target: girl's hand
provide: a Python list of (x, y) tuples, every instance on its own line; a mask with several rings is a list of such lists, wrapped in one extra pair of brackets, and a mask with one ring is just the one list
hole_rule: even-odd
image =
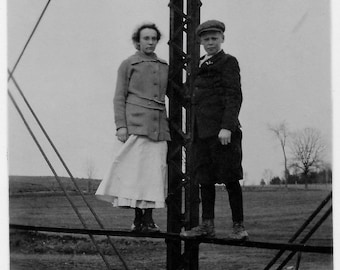
[(128, 135), (127, 128), (123, 127), (121, 128), (119, 128), (116, 133), (116, 135), (119, 141), (123, 142), (123, 143), (128, 139)]
[(231, 131), (226, 129), (221, 129), (218, 135), (218, 137), (222, 145), (226, 145), (230, 143), (231, 141)]

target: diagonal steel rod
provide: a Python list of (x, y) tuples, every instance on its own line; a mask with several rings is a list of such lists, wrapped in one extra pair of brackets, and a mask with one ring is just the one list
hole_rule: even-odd
[[(18, 106), (18, 105), (11, 94), (9, 90), (8, 89), (8, 94), (12, 102), (24, 123), (30, 134), (44, 158), (55, 177), (58, 183), (72, 207), (82, 224), (85, 229), (88, 229), (86, 224), (83, 218), (75, 205), (66, 190), (63, 184), (46, 155), (40, 144), (37, 139), (26, 120), (22, 112)], [(109, 264), (106, 259), (104, 255), (101, 251), (94, 238), (92, 234), (88, 234), (96, 248), (106, 265), (107, 269), (111, 269)]]
[[(332, 206), (330, 206), (328, 210), (324, 213), (320, 219), (312, 228), (305, 237), (301, 240), (300, 244), (305, 244), (308, 240), (314, 233), (322, 224), (332, 212)], [(291, 259), (296, 253), (296, 251), (292, 251), (287, 257), (281, 264), (277, 269), (277, 270), (281, 270), (287, 263), (287, 262), (291, 260)]]
[(42, 18), (45, 13), (45, 12), (51, 1), (52, 0), (48, 0), (48, 1), (43, 10), (40, 16), (32, 31), (19, 56), (11, 72), (9, 72), (8, 82), (12, 78), (13, 74), (15, 71), (26, 49), (34, 34)]
[(299, 270), (300, 265), (301, 261), (302, 253), (303, 252), (299, 251), (298, 256), (295, 267), (295, 270)]
[[(311, 222), (315, 217), (321, 210), (329, 201), (332, 197), (332, 192), (330, 192), (327, 196), (320, 204), (316, 209), (308, 218), (293, 236), (289, 239), (288, 243), (290, 243), (294, 242), (297, 238), (303, 231)], [(283, 249), (279, 251), (275, 256), (268, 264), (264, 269), (265, 270), (267, 270), (271, 268), (282, 255), (285, 251), (284, 249)]]
[[(25, 44), (23, 49), (20, 54), (11, 72), (8, 68), (9, 77), (8, 75), (8, 81), (12, 79), (20, 93), (35, 119), (54, 150), (56, 153), (59, 159), (70, 176), (73, 183), (85, 202), (88, 207), (97, 221), (101, 228), (104, 228), (101, 222), (96, 214), (85, 198), (81, 190), (77, 184), (74, 180), (74, 179), (68, 168), (54, 145), (47, 134), (45, 130), (38, 119), (28, 102), (19, 86), (15, 80), (13, 76), (14, 73), (23, 55), (38, 27), (51, 1), (52, 0), (48, 0), (31, 33), (28, 39)], [(108, 235), (107, 237), (111, 245), (115, 252), (122, 262), (126, 270), (127, 269), (128, 269), (123, 259), (114, 245), (110, 237)]]
[(188, 15), (187, 17), (187, 14), (184, 13), (182, 9), (178, 8), (174, 3), (170, 2), (168, 5), (169, 8), (174, 10), (179, 16), (185, 19), (187, 19)]
[[(99, 226), (104, 230), (104, 226), (94, 210), (88, 202), (79, 186), (75, 180), (71, 172), (66, 164), (49, 136), (38, 118), (33, 109), (30, 105), (23, 92), (17, 82), (14, 76), (13, 75), (12, 80), (16, 87), (33, 116), (43, 133), (53, 149), (58, 157), (60, 161), (70, 177), (77, 190), (81, 196), (83, 200), (96, 220)], [(123, 264), (126, 270), (127, 269), (128, 269), (127, 265), (112, 241), (112, 240), (108, 235), (107, 237), (108, 241)]]

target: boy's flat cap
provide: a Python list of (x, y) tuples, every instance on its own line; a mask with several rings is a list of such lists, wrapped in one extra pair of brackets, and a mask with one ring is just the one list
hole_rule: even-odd
[(196, 30), (196, 34), (200, 37), (203, 32), (212, 31), (217, 31), (223, 33), (224, 33), (225, 29), (225, 27), (224, 23), (217, 20), (209, 20), (199, 25)]

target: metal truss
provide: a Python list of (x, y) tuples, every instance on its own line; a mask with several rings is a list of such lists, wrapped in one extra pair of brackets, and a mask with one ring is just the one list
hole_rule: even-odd
[[(198, 185), (194, 184), (193, 174), (192, 151), (193, 112), (190, 100), (193, 89), (193, 85), (194, 75), (198, 69), (199, 55), (199, 43), (196, 38), (195, 31), (200, 22), (200, 14), (201, 0), (171, 0), (169, 4), (170, 12), (170, 34), (169, 47), (170, 55), (169, 59), (170, 65), (168, 90), (169, 104), (169, 116), (172, 140), (169, 146), (168, 162), (169, 168), (169, 173), (168, 196), (167, 200), (168, 208), (167, 226), (169, 232), (179, 233), (183, 227), (188, 228), (198, 225), (199, 219), (199, 192)], [(198, 243), (189, 241), (184, 243), (184, 251), (180, 240), (167, 240), (167, 269), (198, 269)], [(184, 206), (184, 214), (181, 213)]]

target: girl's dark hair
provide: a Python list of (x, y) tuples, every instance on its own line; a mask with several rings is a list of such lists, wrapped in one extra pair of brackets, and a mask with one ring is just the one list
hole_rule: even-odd
[(140, 33), (143, 29), (147, 29), (146, 28), (155, 30), (157, 34), (157, 41), (159, 41), (161, 37), (161, 33), (157, 27), (154, 23), (145, 23), (136, 28), (138, 29), (136, 29), (133, 33), (132, 36), (132, 40), (137, 50), (138, 48), (139, 50), (139, 45), (136, 43), (139, 43), (140, 39)]

